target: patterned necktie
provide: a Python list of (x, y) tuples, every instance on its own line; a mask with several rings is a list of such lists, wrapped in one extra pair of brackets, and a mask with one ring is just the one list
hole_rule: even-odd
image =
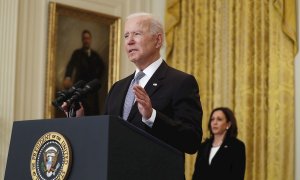
[(126, 96), (124, 105), (123, 110), (123, 119), (126, 120), (127, 120), (128, 117), (132, 107), (134, 103), (135, 96), (133, 92), (133, 87), (135, 84), (139, 84), (139, 80), (145, 76), (145, 73), (142, 71), (138, 72), (137, 74), (132, 81), (130, 85)]

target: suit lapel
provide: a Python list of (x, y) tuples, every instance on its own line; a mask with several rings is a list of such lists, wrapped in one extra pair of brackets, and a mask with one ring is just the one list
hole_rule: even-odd
[(151, 98), (156, 91), (163, 86), (162, 81), (165, 77), (168, 67), (166, 63), (163, 61), (159, 68), (156, 71), (146, 84), (145, 89), (149, 97)]
[(226, 153), (227, 148), (229, 148), (229, 143), (228, 138), (225, 138), (225, 139), (218, 151), (216, 153), (211, 162), (211, 165), (215, 164), (214, 163), (214, 161), (219, 161), (223, 159), (225, 155), (223, 154)]
[[(164, 78), (166, 74), (168, 67), (168, 65), (163, 61), (162, 63), (152, 76), (147, 83), (144, 88), (150, 98), (154, 95), (157, 90), (163, 86), (162, 81)], [(129, 115), (128, 120), (131, 121), (132, 121), (133, 118), (138, 111), (137, 103), (134, 103), (134, 104)]]
[(209, 141), (204, 148), (205, 148), (204, 151), (204, 155), (206, 164), (209, 165), (209, 161), (210, 151), (212, 147), (212, 140), (210, 139)]

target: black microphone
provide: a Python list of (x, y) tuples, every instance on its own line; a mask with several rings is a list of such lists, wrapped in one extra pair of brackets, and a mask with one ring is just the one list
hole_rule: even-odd
[(97, 79), (95, 79), (87, 83), (84, 87), (84, 88), (81, 89), (81, 88), (76, 89), (76, 90), (71, 98), (70, 98), (65, 102), (69, 105), (71, 105), (75, 102), (79, 102), (82, 98), (85, 98), (87, 94), (93, 92), (97, 90), (101, 87), (100, 81)]
[(82, 88), (85, 84), (86, 82), (82, 80), (80, 80), (74, 84), (70, 89), (63, 91), (59, 91), (57, 92), (58, 96), (55, 100), (52, 101), (52, 105), (60, 109), (61, 110), (62, 110), (61, 107), (62, 103), (71, 97), (72, 97), (72, 96), (78, 88)]

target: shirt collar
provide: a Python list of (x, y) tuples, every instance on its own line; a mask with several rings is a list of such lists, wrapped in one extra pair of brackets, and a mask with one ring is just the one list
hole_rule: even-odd
[[(155, 61), (146, 68), (143, 70), (143, 71), (147, 77), (152, 77), (152, 76), (161, 64), (163, 61), (162, 57), (161, 57)], [(135, 74), (136, 75), (140, 70), (138, 69), (136, 69)]]

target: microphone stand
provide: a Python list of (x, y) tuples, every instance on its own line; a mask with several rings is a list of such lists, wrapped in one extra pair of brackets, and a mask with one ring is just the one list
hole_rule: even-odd
[[(67, 117), (76, 117), (76, 111), (81, 108), (80, 103), (79, 105), (80, 99), (81, 99), (86, 97), (87, 93), (89, 93), (98, 89), (102, 86), (101, 85), (98, 79), (94, 79), (85, 85), (82, 89), (80, 88), (78, 88), (71, 92), (72, 94), (72, 96), (64, 102), (68, 103), (67, 104), (69, 108), (68, 107)], [(59, 100), (65, 100), (65, 94), (63, 94), (63, 95)], [(55, 100), (52, 104), (56, 106), (57, 108), (57, 102), (58, 100)], [(61, 110), (63, 110), (59, 105), (58, 108)], [(70, 92), (68, 95), (69, 96)]]
[(68, 113), (67, 112), (67, 117), (76, 117), (76, 111), (81, 108), (80, 107), (79, 101), (74, 101), (70, 106)]
[[(80, 99), (78, 96), (74, 95), (71, 98), (66, 101), (67, 103), (68, 105), (69, 103), (69, 108), (68, 110), (67, 117), (76, 117), (76, 112), (79, 108), (80, 110), (80, 103), (79, 105)], [(77, 91), (81, 91), (81, 88), (78, 88)]]

